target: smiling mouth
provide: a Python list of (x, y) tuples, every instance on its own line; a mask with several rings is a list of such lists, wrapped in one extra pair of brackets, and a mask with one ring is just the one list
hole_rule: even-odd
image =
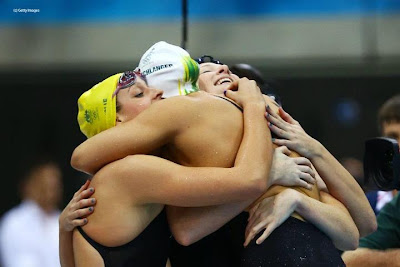
[(215, 84), (215, 85), (219, 85), (227, 83), (232, 83), (233, 81), (231, 78), (225, 77), (226, 78), (222, 78), (218, 80), (217, 81)]

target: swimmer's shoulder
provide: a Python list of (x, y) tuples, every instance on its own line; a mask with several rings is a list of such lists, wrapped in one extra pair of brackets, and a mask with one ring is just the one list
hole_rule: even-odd
[(172, 115), (177, 115), (179, 112), (179, 117), (185, 116), (182, 113), (183, 111), (190, 116), (190, 113), (196, 113), (219, 112), (226, 111), (230, 109), (235, 110), (242, 112), (234, 105), (233, 105), (232, 101), (228, 101), (223, 97), (217, 96), (201, 91), (184, 96), (177, 96), (168, 98), (158, 102), (157, 104), (161, 110), (168, 112)]
[(272, 111), (274, 111), (277, 115), (278, 113), (279, 105), (274, 99), (267, 95), (263, 95), (264, 99), (266, 103), (267, 106), (268, 104)]
[(182, 105), (185, 106), (189, 105), (192, 106), (191, 109), (197, 107), (202, 107), (200, 106), (208, 105), (213, 102), (217, 101), (215, 96), (212, 95), (208, 93), (202, 91), (198, 91), (184, 96), (176, 96), (165, 99), (158, 102), (163, 102), (163, 105), (166, 106), (173, 108), (177, 108)]
[(176, 96), (167, 98), (156, 102), (152, 104), (150, 108), (148, 109), (150, 114), (146, 114), (151, 117), (156, 115), (161, 120), (166, 119), (163, 117), (167, 117), (174, 120), (174, 125), (179, 128), (179, 125), (186, 125), (186, 122), (196, 123), (198, 118), (201, 118), (196, 115), (204, 113), (205, 110), (207, 110), (206, 105), (210, 105), (209, 97), (207, 93), (203, 92), (197, 92), (189, 95), (183, 96)]

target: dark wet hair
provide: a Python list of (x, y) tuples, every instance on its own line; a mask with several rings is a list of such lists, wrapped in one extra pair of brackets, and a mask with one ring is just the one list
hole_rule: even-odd
[(207, 63), (211, 63), (223, 65), (223, 64), (220, 60), (216, 59), (213, 59), (215, 58), (209, 55), (204, 55), (196, 59), (194, 59), (198, 64)]
[(243, 63), (238, 63), (240, 64), (235, 64), (229, 67), (230, 70), (240, 78), (245, 77), (251, 80), (255, 80), (257, 84), (260, 88), (263, 93), (271, 97), (281, 106), (282, 104), (281, 100), (279, 96), (276, 91), (280, 87), (277, 82), (270, 80), (266, 80), (263, 76), (260, 70), (259, 70), (255, 67), (251, 65)]

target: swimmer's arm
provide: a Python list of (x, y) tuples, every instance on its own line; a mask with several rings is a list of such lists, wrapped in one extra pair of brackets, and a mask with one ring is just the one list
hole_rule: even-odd
[(73, 249), (73, 231), (77, 226), (81, 226), (85, 225), (88, 221), (86, 217), (94, 211), (92, 206), (96, 203), (94, 198), (89, 198), (94, 192), (94, 188), (89, 188), (89, 180), (76, 192), (71, 200), (61, 213), (59, 217), (59, 254), (61, 267), (75, 267), (75, 263)]
[(187, 208), (185, 207), (167, 206), (167, 217), (171, 232), (178, 243), (184, 246), (188, 246), (198, 241), (208, 235), (216, 231), (240, 213), (252, 203), (256, 199), (252, 199), (239, 202), (215, 206), (199, 207), (191, 207)]
[(293, 119), (290, 115), (280, 108), (279, 113), (280, 117), (272, 115), (267, 118), (272, 124), (270, 128), (273, 132), (283, 139), (275, 139), (275, 144), (280, 145), (284, 145), (293, 150), (306, 157), (311, 161), (326, 184), (330, 194), (335, 198), (344, 204), (351, 215), (358, 228), (361, 237), (362, 237), (376, 230), (377, 226), (375, 215), (368, 201), (364, 192), (355, 179), (336, 159), (321, 143), (308, 135), (297, 121)]
[(59, 233), (59, 254), (61, 267), (75, 267), (75, 262), (73, 250), (72, 231), (70, 232), (65, 232), (60, 230)]
[[(106, 179), (113, 176), (122, 181), (123, 186), (120, 190), (136, 191), (133, 196), (135, 203), (160, 203), (177, 206), (203, 206), (220, 204), (244, 200), (258, 196), (266, 190), (272, 159), (272, 144), (266, 121), (263, 115), (265, 110), (265, 103), (258, 88), (252, 87), (247, 90), (228, 93), (234, 97), (245, 95), (247, 100), (243, 105), (243, 117), (244, 123), (243, 138), (236, 156), (234, 167), (229, 168), (207, 167), (185, 167), (157, 157), (144, 155), (132, 155), (111, 163), (99, 171), (96, 175), (100, 175)], [(204, 106), (199, 106), (198, 112), (204, 112)]]
[(318, 201), (305, 195), (298, 193), (299, 197), (298, 206), (297, 204), (296, 212), (309, 222), (313, 224), (328, 236), (339, 250), (345, 251), (346, 250), (353, 250), (358, 247), (359, 233), (357, 228), (353, 220), (345, 206), (339, 201), (334, 198), (328, 193), (321, 191), (320, 194), (320, 201)]
[[(124, 158), (129, 155), (140, 154), (148, 154), (154, 151), (170, 141), (172, 137), (184, 127), (188, 123), (184, 112), (182, 111), (188, 103), (179, 98), (171, 98), (152, 104), (152, 106), (140, 113), (137, 117), (130, 121), (126, 122), (104, 131), (88, 139), (77, 147), (74, 151), (71, 160), (71, 165), (76, 169), (91, 174), (96, 173), (100, 168), (113, 161)], [(172, 124), (170, 118), (174, 118)]]
[(366, 236), (377, 229), (376, 217), (367, 199), (365, 194), (355, 179), (336, 159), (324, 146), (320, 145), (320, 153), (310, 158), (315, 167), (324, 181), (330, 194), (346, 206), (358, 228), (361, 237)]
[(248, 165), (244, 163), (238, 167), (225, 168), (211, 167), (188, 167), (179, 165), (167, 160), (158, 157), (147, 155), (133, 155), (111, 163), (106, 166), (96, 173), (96, 179), (112, 179), (112, 177), (118, 177), (118, 183), (116, 183), (116, 190), (131, 197), (131, 202), (136, 204), (157, 203), (185, 207), (195, 207), (221, 204), (240, 201), (258, 197), (266, 188), (267, 180), (265, 175), (259, 172), (255, 166)]
[[(215, 206), (187, 208), (168, 206), (167, 211), (170, 228), (177, 242), (185, 246), (190, 245), (217, 230), (253, 203), (255, 199), (250, 199), (242, 202), (233, 203)], [(306, 177), (314, 178), (314, 172), (311, 173), (305, 166), (311, 166), (311, 164), (306, 158), (290, 158), (286, 155), (289, 151), (283, 147), (274, 150), (273, 160), (269, 177), (270, 184), (277, 184), (285, 186), (302, 186), (308, 189), (309, 185), (303, 180)], [(317, 182), (322, 181), (320, 178)]]
[(274, 196), (264, 199), (256, 206), (250, 210), (249, 224), (246, 228), (246, 237), (245, 246), (260, 232), (263, 234), (257, 239), (257, 244), (261, 243), (294, 212), (296, 212), (310, 223), (317, 227), (329, 237), (337, 248), (341, 250), (348, 250), (355, 249), (358, 245), (359, 236), (358, 231), (351, 217), (345, 207), (341, 203), (325, 192), (321, 192), (321, 201), (316, 200), (305, 195), (293, 189), (287, 189)]

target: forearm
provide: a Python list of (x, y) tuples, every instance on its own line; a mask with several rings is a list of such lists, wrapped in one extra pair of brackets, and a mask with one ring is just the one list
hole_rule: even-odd
[(244, 122), (244, 127), (243, 138), (235, 162), (235, 167), (240, 167), (247, 174), (245, 179), (261, 179), (265, 183), (262, 191), (266, 190), (267, 186), (267, 178), (271, 168), (273, 152), (270, 132), (267, 125), (267, 122), (264, 117), (265, 105), (262, 101), (262, 103), (244, 106), (243, 116)]
[(310, 159), (320, 175), (326, 184), (330, 194), (335, 198), (344, 204), (352, 217), (359, 231), (361, 237), (362, 237), (376, 230), (377, 225), (376, 222), (376, 218), (372, 209), (363, 191), (354, 178), (333, 156), (325, 147), (318, 143), (318, 153), (311, 157)]
[(198, 241), (204, 237), (216, 231), (244, 210), (254, 200), (248, 200), (238, 203), (233, 203), (216, 206), (189, 208), (185, 208), (168, 206), (167, 208), (168, 220), (171, 231), (178, 243), (187, 246), (192, 244)]
[(75, 266), (72, 241), (72, 231), (64, 231), (60, 230), (59, 233), (59, 254), (61, 267), (73, 267)]
[(352, 267), (352, 266), (356, 267), (361, 266), (365, 267), (380, 266), (400, 266), (400, 248), (384, 250), (377, 250), (365, 248), (358, 248), (358, 250), (345, 252), (342, 256), (343, 260), (348, 267)]
[(298, 193), (298, 202), (295, 211), (301, 215), (306, 220), (314, 225), (328, 236), (339, 250), (352, 250), (358, 247), (359, 233), (351, 217), (342, 204), (334, 200), (324, 192), (321, 192), (321, 202), (306, 196), (302, 194)]

